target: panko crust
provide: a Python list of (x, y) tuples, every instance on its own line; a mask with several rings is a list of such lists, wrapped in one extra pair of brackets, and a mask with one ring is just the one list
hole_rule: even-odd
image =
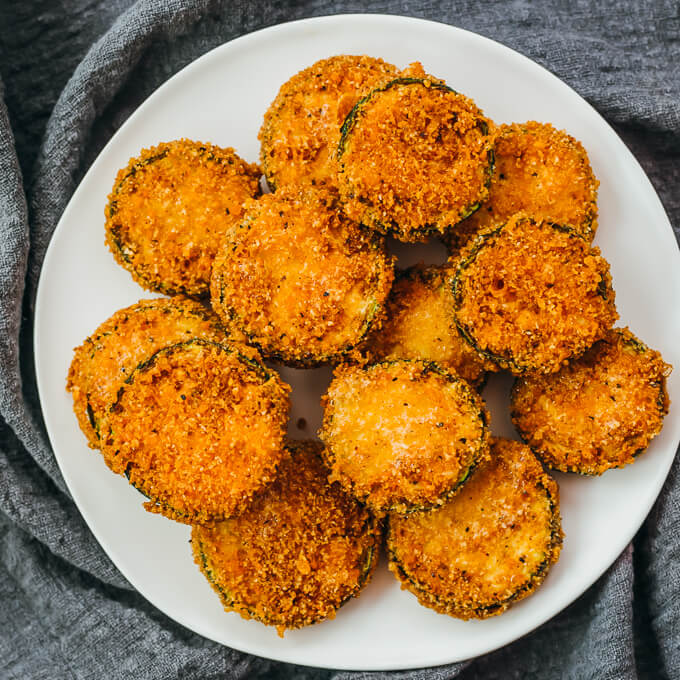
[(525, 212), (538, 221), (543, 220), (569, 226), (589, 241), (593, 239), (597, 226), (597, 192), (599, 184), (592, 170), (587, 153), (582, 144), (563, 130), (558, 130), (548, 123), (531, 121), (521, 124), (517, 123), (500, 125), (495, 147), (495, 169), (491, 181), (488, 197), (477, 211), (446, 234), (445, 239), (451, 252), (458, 252), (478, 232), (502, 223), (518, 212)]
[(260, 158), (265, 176), (272, 191), (284, 186), (307, 184), (336, 186), (337, 181), (337, 165), (335, 155), (340, 136), (340, 128), (346, 116), (360, 98), (379, 85), (393, 78), (398, 72), (396, 67), (380, 59), (367, 56), (339, 55), (318, 61), (285, 82), (267, 111), (258, 137), (261, 142)]
[(390, 512), (408, 513), (441, 505), (461, 488), (477, 467), (489, 454), (489, 416), (482, 399), (470, 385), (456, 374), (434, 363), (412, 360), (395, 360), (367, 366), (345, 364), (336, 368), (333, 380), (322, 400), (324, 414), (320, 437), (325, 444), (324, 455), (333, 481), (339, 481), (346, 490), (379, 514)]
[(210, 526), (194, 526), (192, 530), (192, 549), (196, 563), (219, 595), (225, 609), (276, 627), (281, 636), (286, 629), (298, 628), (335, 617), (337, 610), (368, 583), (377, 563), (382, 534), (382, 525), (370, 511), (344, 492), (337, 483), (328, 483), (328, 472), (320, 457), (321, 444), (312, 440), (288, 443), (289, 456), (281, 464), (277, 479), (256, 499), (248, 510), (238, 517)]
[(434, 233), (441, 233), (475, 211), (486, 197), (493, 167), (493, 123), (483, 115), (472, 100), (456, 92), (437, 79), (426, 77), (400, 77), (376, 89), (358, 102), (343, 124), (338, 152), (340, 194), (349, 217), (383, 233), (389, 233), (403, 241), (422, 241)]
[(211, 286), (212, 307), (223, 320), (237, 327), (269, 358), (291, 366), (308, 367), (340, 359), (364, 340), (370, 329), (380, 326), (394, 274), (394, 259), (386, 254), (384, 238), (347, 219), (339, 210), (334, 194), (324, 190), (310, 188), (303, 191), (282, 189), (273, 194), (268, 194), (248, 206), (244, 221), (232, 231), (214, 265)]
[(666, 379), (673, 368), (662, 360), (660, 353), (647, 347), (626, 328), (613, 329), (583, 355), (550, 376), (527, 375), (516, 380), (511, 395), (511, 417), (520, 435), (548, 467), (566, 472), (594, 475), (632, 463), (660, 431), (669, 408)]
[(440, 508), (424, 513), (415, 513), (405, 517), (394, 515), (388, 516), (386, 545), (390, 569), (401, 582), (403, 588), (413, 593), (421, 604), (440, 613), (463, 619), (486, 618), (503, 613), (514, 603), (530, 595), (544, 580), (551, 566), (558, 560), (563, 538), (559, 508), (558, 484), (548, 476), (527, 446), (511, 440), (492, 438), (491, 459), (482, 465), (460, 493)]
[(284, 438), (288, 416), (290, 387), (273, 371), (267, 369), (244, 347), (197, 338), (160, 349), (139, 366), (124, 383), (101, 425), (103, 458), (113, 472), (126, 475), (130, 483), (148, 497), (145, 509), (184, 523), (206, 523), (231, 517), (243, 511), (255, 493), (272, 481), (284, 453)]
[(551, 373), (558, 371), (566, 361), (581, 354), (604, 335), (618, 317), (608, 264), (597, 248), (591, 248), (587, 241), (570, 228), (534, 219), (520, 212), (501, 225), (480, 233), (463, 251), (458, 259), (453, 284), (455, 322), (463, 336), (483, 356), (515, 374), (528, 372)]
[(242, 215), (244, 201), (259, 196), (261, 171), (257, 165), (245, 162), (232, 149), (186, 139), (180, 139), (145, 149), (124, 168), (118, 172), (106, 209), (106, 241), (117, 262), (130, 272), (136, 282), (144, 288), (169, 295), (182, 294), (196, 298), (207, 297), (212, 262), (226, 231)]
[[(104, 322), (79, 346), (75, 348), (67, 379), (67, 390), (72, 393), (74, 412), (91, 448), (99, 448), (99, 423), (105, 412), (115, 400), (119, 389), (125, 380), (139, 364), (163, 346), (170, 345), (195, 337), (201, 337), (219, 342), (227, 339), (228, 333), (212, 310), (198, 302), (179, 296), (171, 298), (159, 298), (140, 301), (116, 312)], [(230, 332), (231, 339), (237, 339)]]
[(421, 264), (402, 271), (397, 274), (387, 301), (385, 319), (381, 328), (372, 335), (368, 343), (370, 363), (396, 359), (416, 359), (434, 362), (454, 371), (477, 388), (483, 384), (487, 371), (497, 370), (495, 365), (482, 359), (476, 351), (463, 339), (453, 320), (451, 285), (454, 269), (446, 266), (425, 266)]

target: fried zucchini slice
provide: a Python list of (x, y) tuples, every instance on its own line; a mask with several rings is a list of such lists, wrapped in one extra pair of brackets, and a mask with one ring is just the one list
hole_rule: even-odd
[(560, 554), (562, 537), (557, 483), (548, 476), (527, 446), (511, 440), (492, 438), (491, 459), (482, 465), (461, 492), (440, 508), (424, 513), (414, 513), (405, 517), (392, 514), (388, 517), (386, 545), (390, 569), (406, 589), (415, 594), (420, 603), (440, 613), (463, 619), (486, 618), (503, 613), (514, 603), (530, 595), (542, 582)]
[(72, 393), (74, 411), (81, 429), (86, 436), (90, 448), (99, 448), (99, 424), (104, 413), (115, 400), (119, 389), (124, 381), (139, 364), (163, 346), (174, 344), (195, 337), (201, 337), (219, 342), (227, 339), (227, 332), (211, 309), (197, 302), (178, 296), (170, 299), (164, 298), (144, 300), (118, 311), (98, 327), (93, 334), (74, 350), (74, 356), (67, 376), (67, 390)]
[(213, 308), (221, 318), (237, 327), (269, 358), (294, 366), (312, 366), (338, 359), (364, 340), (370, 329), (380, 323), (384, 304), (393, 279), (393, 258), (386, 254), (383, 238), (349, 220), (337, 210), (336, 200), (331, 193), (311, 188), (304, 192), (280, 190), (251, 203), (241, 224), (232, 231), (213, 267), (211, 297)]
[(479, 231), (502, 223), (516, 213), (525, 212), (535, 219), (569, 226), (589, 241), (593, 239), (597, 225), (597, 190), (599, 184), (590, 165), (587, 153), (582, 144), (563, 130), (557, 130), (550, 124), (530, 121), (526, 123), (500, 126), (495, 148), (495, 169), (487, 198), (478, 211), (449, 231), (445, 239), (451, 251), (457, 252)]
[(182, 139), (142, 150), (140, 156), (131, 159), (127, 167), (118, 172), (106, 209), (106, 241), (117, 262), (130, 272), (137, 283), (146, 289), (171, 295), (180, 293), (194, 298), (207, 297), (212, 261), (225, 233), (234, 221), (241, 217), (244, 201), (258, 196), (261, 171), (257, 165), (245, 163), (231, 148), (222, 148), (211, 144)]
[(422, 241), (434, 233), (441, 233), (475, 211), (486, 197), (493, 167), (493, 125), (469, 98), (457, 93), (440, 81), (431, 78), (400, 77), (376, 89), (357, 103), (343, 124), (338, 149), (339, 174), (338, 179), (340, 193), (349, 217), (383, 233), (389, 233), (403, 241)]
[(284, 439), (289, 407), (289, 388), (274, 371), (268, 370), (245, 348), (197, 338), (162, 348), (145, 361), (128, 377), (101, 424), (103, 458), (114, 472), (126, 475), (131, 484), (148, 497), (145, 509), (185, 523), (203, 523), (228, 518), (244, 510), (253, 495), (274, 478), (277, 466), (284, 455)]
[(281, 637), (284, 630), (298, 628), (334, 617), (340, 606), (359, 593), (369, 580), (377, 563), (382, 531), (380, 523), (369, 511), (341, 489), (337, 483), (330, 484), (320, 456), (321, 444), (313, 441), (288, 443), (290, 457), (282, 462), (277, 479), (255, 499), (251, 507), (239, 517), (209, 526), (194, 526), (192, 530), (192, 549), (196, 563), (219, 595), (225, 609), (276, 627)]
[(460, 256), (453, 281), (454, 317), (463, 336), (483, 356), (515, 374), (527, 372), (551, 373), (557, 371), (567, 359), (578, 356), (604, 335), (617, 319), (609, 265), (599, 252), (572, 229), (519, 214), (509, 219), (505, 224), (480, 233)]
[(657, 352), (647, 347), (626, 328), (617, 328), (610, 331), (582, 356), (566, 365), (557, 373), (548, 376), (528, 375), (516, 380), (511, 395), (511, 417), (520, 435), (549, 467), (563, 471), (594, 475), (632, 463), (660, 431), (669, 407), (666, 380), (672, 369)]
[(368, 346), (372, 363), (392, 359), (418, 359), (435, 362), (454, 371), (478, 388), (483, 383), (487, 370), (495, 370), (495, 365), (483, 360), (462, 337), (453, 320), (451, 287), (452, 269), (445, 267), (417, 265), (398, 273), (386, 304), (386, 316), (381, 329), (373, 334)]
[(258, 137), (261, 142), (261, 161), (264, 174), (271, 189), (298, 184), (336, 185), (337, 168), (335, 153), (339, 139), (341, 126), (346, 116), (358, 100), (378, 85), (394, 78), (397, 73), (396, 67), (379, 59), (363, 56), (339, 55), (326, 59), (322, 59), (285, 82), (267, 111)]
[(481, 461), (488, 457), (489, 417), (482, 399), (470, 385), (454, 373), (432, 362), (396, 360), (367, 366), (344, 365), (337, 368), (332, 382), (322, 400), (324, 415), (320, 436), (325, 445), (324, 455), (332, 474), (330, 479), (339, 481), (345, 489), (378, 513), (390, 511), (405, 513), (440, 505), (457, 492)]

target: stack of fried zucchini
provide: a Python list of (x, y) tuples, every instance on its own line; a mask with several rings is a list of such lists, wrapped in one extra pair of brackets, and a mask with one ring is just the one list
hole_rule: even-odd
[[(536, 122), (496, 126), (471, 100), (415, 63), (403, 70), (374, 57), (342, 55), (321, 60), (285, 82), (265, 114), (261, 132), (261, 168), (240, 159), (233, 149), (182, 139), (144, 150), (118, 173), (106, 209), (106, 240), (115, 258), (143, 288), (172, 297), (145, 300), (115, 313), (76, 349), (67, 382), (81, 429), (112, 471), (122, 474), (147, 497), (146, 509), (192, 525), (193, 557), (228, 609), (285, 631), (329, 618), (368, 583), (384, 542), (391, 572), (428, 608), (463, 619), (495, 616), (536, 589), (558, 558), (562, 543), (558, 487), (543, 467), (593, 475), (632, 462), (660, 430), (669, 405), (664, 382), (671, 368), (627, 329), (613, 329), (617, 316), (608, 262), (591, 242), (597, 229), (597, 183), (583, 146), (566, 133)], [(325, 395), (320, 441), (293, 442), (285, 437), (290, 391), (271, 363), (303, 368), (334, 364), (335, 375)], [(516, 376), (510, 412), (523, 443), (490, 436), (489, 414), (480, 393), (489, 371), (508, 371)], [(447, 263), (396, 271), (386, 237), (409, 243), (437, 237), (449, 247)], [(261, 192), (262, 173), (270, 191)]]

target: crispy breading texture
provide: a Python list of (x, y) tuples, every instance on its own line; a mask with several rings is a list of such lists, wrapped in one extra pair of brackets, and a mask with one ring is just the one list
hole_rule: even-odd
[(335, 616), (340, 606), (359, 593), (369, 580), (377, 563), (382, 533), (381, 524), (369, 511), (341, 489), (337, 483), (328, 483), (328, 472), (320, 458), (321, 445), (315, 441), (289, 442), (290, 457), (282, 461), (277, 479), (255, 499), (252, 506), (240, 516), (211, 526), (195, 526), (192, 530), (192, 548), (195, 561), (218, 594), (226, 610), (237, 612), (246, 619), (253, 618), (267, 625), (274, 625), (282, 637), (284, 630), (303, 627)]
[(384, 304), (393, 280), (393, 258), (386, 254), (383, 238), (349, 220), (337, 209), (336, 200), (330, 192), (311, 188), (303, 192), (282, 189), (248, 205), (244, 221), (231, 232), (214, 264), (211, 287), (211, 302), (217, 314), (237, 327), (269, 358), (294, 366), (312, 366), (338, 359), (364, 340), (370, 328), (381, 324)]
[(366, 56), (338, 55), (318, 62), (298, 73), (283, 84), (266, 113), (258, 137), (261, 142), (260, 158), (265, 176), (271, 189), (306, 183), (335, 186), (337, 182), (337, 167), (335, 155), (340, 136), (340, 128), (346, 116), (360, 98), (379, 85), (395, 77), (397, 73), (396, 67), (379, 59)]
[(358, 102), (344, 123), (338, 151), (339, 172), (338, 183), (348, 216), (383, 233), (390, 233), (402, 241), (423, 241), (432, 233), (441, 233), (472, 213), (486, 197), (493, 165), (493, 123), (483, 115), (471, 99), (457, 93), (441, 82), (427, 77), (400, 77), (377, 89)]
[(337, 368), (332, 382), (322, 400), (324, 415), (320, 436), (326, 445), (324, 455), (332, 473), (331, 479), (339, 481), (345, 489), (378, 513), (392, 511), (405, 513), (440, 505), (460, 489), (481, 461), (488, 457), (489, 417), (482, 399), (470, 385), (454, 373), (432, 362), (409, 360), (395, 360), (364, 367), (346, 364)]
[(390, 569), (406, 588), (416, 596), (421, 604), (438, 612), (462, 619), (485, 618), (503, 613), (514, 603), (530, 595), (543, 581), (550, 568), (557, 560), (561, 551), (562, 537), (557, 484), (546, 474), (527, 446), (515, 441), (492, 438), (491, 459), (480, 468), (460, 493), (445, 505), (433, 511), (402, 516), (389, 515), (386, 542)]
[(665, 380), (673, 368), (664, 362), (660, 354), (640, 342), (627, 328), (612, 330), (582, 356), (566, 365), (559, 372), (549, 376), (527, 375), (516, 381), (511, 394), (512, 420), (522, 437), (549, 467), (562, 471), (595, 475), (632, 463), (660, 431), (669, 406)]
[(106, 209), (106, 241), (117, 262), (129, 271), (137, 283), (146, 289), (172, 295), (179, 293), (198, 298), (207, 296), (212, 262), (226, 231), (242, 214), (244, 202), (259, 195), (260, 168), (256, 165), (246, 163), (230, 148), (222, 148), (211, 144), (182, 139), (145, 149), (124, 168), (118, 172)]
[(455, 322), (463, 335), (479, 353), (516, 374), (528, 372), (553, 373), (569, 359), (578, 356), (604, 335), (617, 319), (609, 266), (597, 248), (591, 248), (588, 242), (571, 229), (543, 221), (536, 221), (521, 213), (509, 219), (505, 224), (480, 233), (463, 251), (458, 261), (453, 287)]
[(101, 424), (102, 448), (105, 461), (114, 472), (126, 475), (131, 483), (150, 499), (145, 509), (185, 523), (203, 523), (227, 518), (244, 511), (254, 494), (274, 478), (277, 466), (284, 455), (284, 441), (289, 405), (289, 386), (255, 359), (242, 353), (243, 348), (197, 338), (161, 349), (144, 362), (129, 376)]
[(543, 220), (569, 226), (589, 241), (593, 239), (597, 225), (597, 190), (599, 184), (591, 168), (586, 150), (580, 142), (562, 130), (558, 130), (549, 124), (530, 121), (500, 126), (495, 148), (495, 168), (487, 199), (475, 213), (448, 232), (445, 239), (451, 251), (457, 252), (479, 231), (503, 223), (514, 214), (524, 211), (538, 221)]
[(74, 410), (81, 429), (86, 436), (90, 448), (99, 448), (99, 423), (106, 410), (115, 400), (119, 389), (124, 381), (139, 364), (163, 346), (174, 344), (193, 337), (202, 337), (220, 342), (227, 339), (227, 332), (211, 309), (197, 302), (178, 296), (173, 298), (160, 298), (141, 301), (116, 312), (104, 322), (79, 346), (74, 349), (74, 356), (67, 376), (67, 389), (72, 393)]
[(495, 365), (482, 359), (461, 336), (453, 320), (451, 285), (453, 270), (449, 267), (417, 265), (399, 273), (396, 278), (386, 305), (386, 316), (381, 329), (373, 333), (368, 343), (368, 351), (372, 363), (393, 359), (419, 359), (435, 362), (454, 371), (477, 388), (484, 382), (487, 370), (496, 370)]

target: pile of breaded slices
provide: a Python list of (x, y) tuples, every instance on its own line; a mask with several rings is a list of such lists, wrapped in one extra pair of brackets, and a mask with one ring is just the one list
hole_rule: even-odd
[[(112, 471), (123, 475), (148, 498), (145, 509), (191, 525), (194, 559), (228, 609), (283, 630), (333, 617), (340, 606), (367, 585), (384, 545), (392, 573), (426, 606), (461, 619), (495, 616), (536, 589), (560, 554), (562, 538), (557, 484), (543, 468), (594, 475), (632, 462), (661, 428), (669, 404), (664, 382), (671, 368), (626, 328), (613, 328), (617, 315), (608, 263), (591, 243), (597, 227), (597, 182), (582, 144), (546, 123), (494, 124), (473, 102), (415, 64), (402, 71), (378, 58), (339, 55), (320, 61), (285, 82), (263, 118), (260, 167), (241, 160), (233, 149), (182, 139), (144, 150), (118, 173), (106, 209), (106, 240), (116, 260), (146, 289), (165, 294), (116, 312), (76, 349), (67, 380), (80, 427)], [(337, 367), (326, 395), (320, 440), (286, 440), (290, 388), (278, 375), (276, 364), (305, 368), (328, 364)], [(490, 437), (488, 411), (479, 393), (488, 372), (503, 370), (516, 376), (509, 408), (522, 442)], [(386, 235), (407, 242), (442, 239), (451, 254), (446, 264), (397, 270), (385, 247)], [(260, 191), (263, 172), (270, 192)]]

